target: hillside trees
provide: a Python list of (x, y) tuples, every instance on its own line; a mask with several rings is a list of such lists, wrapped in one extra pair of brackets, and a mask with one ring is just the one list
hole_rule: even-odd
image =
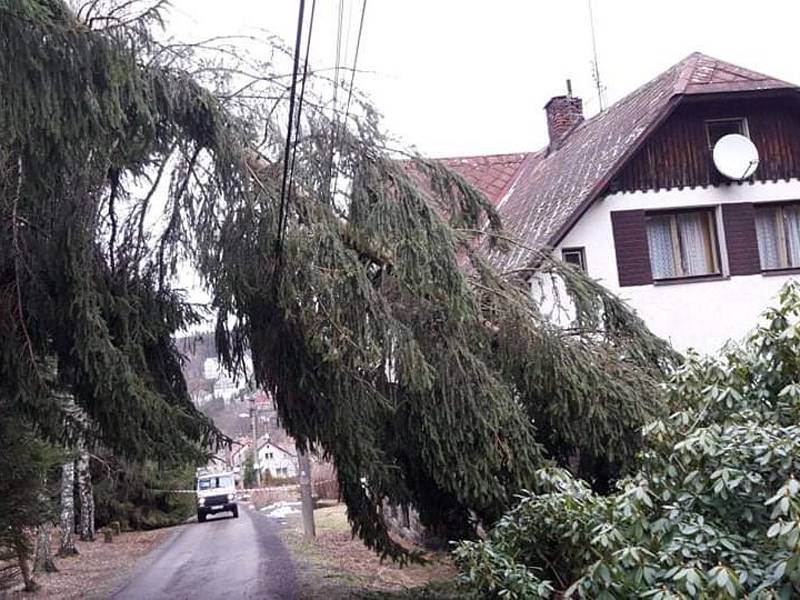
[[(569, 330), (555, 327), (532, 299), (526, 281), (494, 270), (475, 249), (475, 232), (482, 229), (496, 243), (506, 243), (498, 217), (485, 197), (438, 163), (392, 151), (374, 110), (354, 92), (351, 114), (326, 110), (330, 83), (320, 76), (309, 79), (302, 115), (291, 115), (298, 138), (290, 147), (291, 166), (284, 163), (287, 85), (279, 43), (270, 42), (261, 60), (242, 50), (215, 53), (205, 45), (163, 43), (149, 33), (160, 17), (159, 6), (123, 2), (112, 15), (97, 16), (94, 1), (74, 15), (58, 0), (5, 0), (0, 11), (0, 75), (0, 144), (0, 333), (9, 343), (0, 348), (0, 389), (47, 439), (60, 439), (71, 417), (52, 401), (53, 390), (67, 389), (93, 424), (86, 437), (128, 458), (202, 458), (205, 447), (224, 440), (190, 404), (172, 335), (198, 320), (198, 313), (171, 284), (182, 261), (192, 261), (210, 290), (217, 321), (217, 346), (228, 368), (241, 369), (247, 352), (253, 355), (255, 383), (273, 393), (284, 425), (302, 447), (318, 449), (334, 461), (354, 533), (385, 556), (406, 557), (388, 536), (381, 509), (383, 502), (415, 505), (424, 522), (451, 536), (471, 536), (477, 523), (491, 523), (543, 465), (576, 457), (613, 475), (628, 465), (640, 444), (637, 429), (663, 410), (656, 384), (674, 356), (621, 302), (581, 274), (542, 255), (535, 268), (537, 276), (563, 279), (576, 315)], [(55, 382), (44, 382), (42, 364), (55, 362)], [(285, 194), (283, 168), (293, 175)]]

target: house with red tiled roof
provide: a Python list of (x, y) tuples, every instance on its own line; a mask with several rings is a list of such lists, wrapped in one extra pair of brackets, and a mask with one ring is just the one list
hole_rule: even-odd
[[(594, 117), (585, 120), (580, 99), (569, 95), (554, 97), (545, 107), (550, 140), (547, 148), (526, 154), (444, 159), (445, 163), (485, 192), (497, 206), (508, 236), (520, 242), (507, 251), (485, 247), (489, 259), (504, 272), (522, 272), (534, 265), (537, 250), (545, 249), (578, 266), (629, 302), (655, 333), (669, 339), (679, 349), (715, 350), (730, 338), (740, 338), (755, 326), (759, 315), (775, 298), (781, 287), (800, 270), (800, 89), (795, 85), (695, 52)], [(725, 168), (732, 159), (742, 171)]]

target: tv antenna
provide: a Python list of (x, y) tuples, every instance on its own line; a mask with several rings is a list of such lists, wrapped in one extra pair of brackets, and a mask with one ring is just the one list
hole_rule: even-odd
[(593, 55), (593, 59), (591, 63), (592, 67), (592, 77), (594, 81), (596, 89), (599, 108), (600, 113), (604, 110), (604, 87), (601, 81), (597, 53), (597, 49), (595, 29), (592, 5), (592, 0), (587, 0), (589, 13)]

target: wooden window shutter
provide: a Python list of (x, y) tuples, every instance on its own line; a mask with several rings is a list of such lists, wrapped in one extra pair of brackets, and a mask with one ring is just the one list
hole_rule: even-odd
[(642, 285), (652, 283), (652, 278), (647, 235), (647, 226), (644, 210), (611, 211), (611, 218), (619, 282), (620, 286)]
[(760, 273), (761, 269), (755, 225), (754, 206), (750, 203), (722, 204), (722, 211), (724, 231), (730, 275), (744, 275)]

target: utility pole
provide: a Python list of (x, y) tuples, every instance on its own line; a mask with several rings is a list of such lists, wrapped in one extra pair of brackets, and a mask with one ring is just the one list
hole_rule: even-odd
[(311, 463), (307, 452), (303, 449), (297, 446), (298, 456), (299, 478), (299, 483), (301, 494), (301, 502), (304, 533), (306, 537), (315, 537), (315, 527), (313, 509), (313, 491), (311, 481)]
[(260, 463), (258, 451), (257, 420), (257, 409), (255, 396), (253, 396), (250, 401), (251, 401), (250, 413), (253, 444), (253, 462), (256, 474), (256, 479), (257, 487), (261, 487), (262, 483), (261, 476)]

